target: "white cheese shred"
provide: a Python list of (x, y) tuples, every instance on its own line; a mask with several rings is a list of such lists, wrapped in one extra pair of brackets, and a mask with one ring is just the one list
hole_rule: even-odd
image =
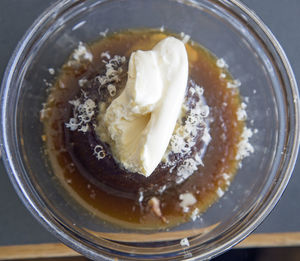
[(192, 221), (195, 221), (199, 216), (199, 212), (200, 212), (198, 208), (195, 208), (192, 213), (190, 217)]
[(185, 45), (190, 39), (190, 35), (186, 34), (182, 32), (181, 31), (180, 35), (182, 39), (182, 41)]
[(239, 121), (243, 121), (247, 119), (247, 115), (246, 110), (247, 106), (245, 102), (244, 104), (242, 101), (240, 108), (239, 106), (237, 113), (237, 117)]
[(189, 92), (193, 96), (195, 100), (194, 104), (191, 109), (186, 105), (184, 105), (184, 109), (186, 112), (186, 119), (183, 123), (180, 118), (170, 141), (169, 147), (166, 153), (165, 157), (166, 165), (170, 167), (171, 174), (175, 168), (177, 164), (177, 160), (170, 160), (170, 159), (174, 153), (180, 155), (180, 158), (186, 158), (180, 165), (177, 169), (177, 174), (176, 183), (179, 184), (186, 180), (189, 177), (197, 170), (199, 165), (203, 166), (202, 157), (204, 150), (198, 151), (195, 155), (191, 155), (192, 148), (195, 146), (198, 138), (199, 131), (202, 131), (202, 137), (200, 137), (206, 147), (208, 145), (211, 139), (208, 126), (207, 121), (209, 114), (209, 107), (202, 101), (204, 100), (203, 96), (204, 90), (193, 81), (190, 81), (190, 85)]
[(189, 211), (189, 207), (195, 204), (197, 201), (193, 194), (188, 192), (186, 193), (181, 194), (180, 193), (179, 198), (181, 201), (179, 205), (180, 205), (181, 208), (182, 206), (183, 212), (187, 212)]
[(224, 191), (219, 187), (218, 186), (217, 193), (218, 197), (220, 198), (224, 195)]
[[(104, 60), (103, 61), (105, 64), (105, 68), (106, 70), (104, 74), (96, 76), (95, 80), (99, 82), (99, 87), (98, 92), (100, 93), (101, 88), (102, 88), (108, 84), (107, 88), (111, 96), (115, 96), (116, 92), (116, 88), (114, 85), (110, 85), (112, 82), (116, 83), (120, 82), (120, 75), (123, 71), (122, 67), (121, 66), (126, 62), (126, 58), (123, 56), (116, 55), (108, 61)], [(101, 56), (106, 58), (110, 57), (109, 53), (105, 51)]]
[(187, 238), (183, 238), (182, 240), (181, 238), (180, 245), (183, 247), (189, 247), (190, 245), (189, 240)]
[(95, 113), (96, 104), (95, 103), (92, 99), (86, 99), (82, 104), (79, 99), (75, 100), (72, 100), (68, 102), (72, 105), (73, 105), (73, 117), (71, 117), (68, 123), (64, 123), (66, 124), (64, 125), (72, 131), (76, 130), (80, 132), (87, 132), (89, 128), (89, 124), (91, 120)]
[(109, 30), (107, 27), (105, 30), (99, 33), (100, 36), (105, 37), (106, 37), (107, 34)]
[(228, 68), (228, 64), (226, 62), (223, 58), (219, 58), (216, 62), (217, 67), (222, 68)]
[(239, 161), (250, 155), (250, 154), (254, 152), (254, 147), (250, 144), (249, 140), (253, 135), (253, 131), (250, 129), (246, 127), (244, 127), (241, 137), (241, 140), (238, 145), (238, 151), (236, 156), (236, 160), (240, 160)]
[(79, 42), (79, 44), (77, 48), (74, 52), (72, 56), (72, 58), (76, 61), (80, 62), (81, 61), (90, 61), (90, 63), (93, 59), (93, 56), (90, 51), (88, 51), (87, 47), (81, 42)]
[(55, 73), (55, 72), (54, 68), (48, 68), (48, 71), (50, 75), (54, 75)]
[(105, 150), (104, 150), (103, 146), (100, 145), (96, 145), (94, 148), (94, 154), (98, 160), (100, 160), (104, 158), (105, 158), (106, 154)]
[(237, 88), (241, 86), (241, 84), (240, 80), (237, 79), (229, 82), (227, 82), (227, 88), (232, 89), (233, 88)]

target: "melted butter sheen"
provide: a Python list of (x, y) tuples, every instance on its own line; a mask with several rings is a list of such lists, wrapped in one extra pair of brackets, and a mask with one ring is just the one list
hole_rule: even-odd
[[(210, 126), (211, 141), (206, 149), (203, 159), (204, 166), (200, 166), (196, 172), (180, 185), (176, 184), (176, 166), (171, 174), (168, 168), (160, 164), (149, 178), (125, 170), (119, 167), (109, 152), (108, 146), (100, 141), (92, 127), (85, 133), (69, 130), (65, 125), (72, 115), (72, 106), (68, 101), (77, 99), (82, 94), (82, 88), (97, 105), (100, 101), (108, 106), (112, 100), (108, 92), (99, 90), (95, 77), (106, 70), (100, 54), (108, 51), (112, 58), (115, 55), (125, 56), (128, 63), (131, 52), (138, 50), (150, 50), (161, 40), (165, 38), (170, 34), (154, 31), (132, 31), (117, 33), (89, 45), (89, 49), (93, 56), (93, 60), (75, 68), (65, 65), (52, 89), (47, 102), (48, 113), (44, 121), (46, 140), (46, 149), (52, 169), (71, 196), (95, 215), (121, 225), (129, 227), (154, 229), (177, 225), (188, 220), (195, 207), (199, 209), (200, 213), (206, 210), (218, 198), (217, 194), (218, 188), (226, 191), (228, 180), (232, 179), (236, 171), (237, 165), (235, 158), (244, 123), (237, 120), (237, 111), (240, 105), (239, 93), (225, 87), (227, 82), (231, 80), (230, 75), (226, 72), (227, 77), (219, 78), (220, 73), (225, 72), (216, 66), (216, 58), (205, 49), (197, 44), (186, 44), (189, 62), (189, 77), (204, 89), (204, 94), (207, 104), (210, 108), (210, 117), (214, 119)], [(187, 192), (192, 193), (197, 202), (190, 207), (188, 212), (184, 212), (181, 205), (180, 195)], [(155, 196), (160, 202), (160, 210), (165, 219), (160, 218), (152, 212), (147, 202)], [(118, 96), (126, 84), (128, 64), (122, 66), (124, 72), (120, 77), (117, 90)], [(94, 154), (94, 147), (100, 144), (108, 153), (104, 159), (98, 160)], [(83, 87), (79, 86), (78, 81), (83, 78), (87, 79), (87, 84)], [(203, 142), (198, 141), (193, 149), (200, 150), (203, 146)], [(160, 193), (159, 188), (166, 185), (164, 192)], [(96, 117), (93, 117), (90, 124), (96, 123)], [(224, 179), (224, 173), (228, 174), (229, 178)], [(142, 201), (140, 191), (144, 191), (142, 195)]]

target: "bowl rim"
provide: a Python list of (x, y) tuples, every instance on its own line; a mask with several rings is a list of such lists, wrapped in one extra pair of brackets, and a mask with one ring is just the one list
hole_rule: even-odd
[[(10, 59), (5, 71), (1, 88), (1, 98), (2, 102), (1, 109), (1, 129), (0, 144), (4, 165), (15, 190), (25, 206), (38, 221), (50, 232), (66, 245), (90, 258), (100, 257), (105, 260), (110, 260), (110, 258), (101, 254), (97, 253), (87, 244), (82, 243), (81, 241), (75, 240), (63, 226), (57, 222), (53, 222), (53, 219), (49, 218), (50, 213), (42, 207), (38, 199), (31, 194), (28, 187), (24, 187), (24, 183), (21, 176), (18, 174), (13, 162), (13, 153), (9, 147), (7, 139), (6, 113), (7, 109), (7, 105), (6, 100), (9, 95), (9, 89), (14, 71), (23, 53), (26, 49), (37, 31), (50, 19), (60, 12), (70, 8), (78, 3), (71, 0), (58, 0), (48, 7), (35, 21), (26, 32), (15, 49)], [(293, 118), (295, 126), (292, 146), (290, 149), (290, 157), (287, 165), (285, 169), (285, 173), (273, 197), (263, 204), (264, 208), (259, 210), (258, 214), (249, 222), (247, 227), (240, 233), (232, 236), (229, 240), (215, 248), (214, 252), (202, 257), (209, 258), (221, 254), (243, 239), (255, 229), (265, 218), (269, 214), (276, 204), (281, 196), (290, 178), (296, 162), (299, 147), (300, 137), (299, 129), (300, 109), (299, 97), (297, 83), (289, 61), (283, 49), (275, 37), (270, 30), (256, 14), (244, 4), (237, 0), (221, 0), (220, 3), (224, 5), (233, 5), (241, 10), (257, 25), (274, 47), (284, 67), (289, 79), (293, 100), (293, 108), (294, 112)], [(196, 1), (190, 0), (173, 0), (182, 3)]]

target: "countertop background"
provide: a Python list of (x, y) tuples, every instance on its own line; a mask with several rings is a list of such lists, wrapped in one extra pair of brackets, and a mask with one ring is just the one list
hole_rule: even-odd
[[(0, 161), (0, 246), (25, 244), (48, 243), (58, 242), (59, 241), (43, 228), (29, 213), (18, 198), (7, 176), (3, 167), (2, 161)], [(243, 0), (243, 2), (256, 12), (279, 40), (289, 59), (298, 82), (300, 78), (300, 0)], [(18, 42), (28, 28), (41, 12), (56, 0), (0, 0), (0, 81), (1, 81), (8, 61), (12, 53)], [(300, 159), (298, 159), (294, 172), (285, 192), (275, 208), (262, 224), (253, 232), (256, 233), (300, 232)]]

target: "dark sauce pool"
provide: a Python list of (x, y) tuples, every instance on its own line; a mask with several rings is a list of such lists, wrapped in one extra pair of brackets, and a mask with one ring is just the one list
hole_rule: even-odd
[[(85, 132), (71, 131), (66, 125), (73, 113), (73, 108), (69, 101), (73, 100), (90, 98), (97, 104), (102, 101), (108, 103), (120, 93), (127, 80), (127, 70), (130, 54), (136, 50), (149, 50), (158, 42), (170, 34), (149, 30), (116, 33), (89, 45), (88, 49), (93, 55), (93, 62), (85, 61), (75, 64), (65, 63), (51, 90), (47, 101), (45, 117), (43, 117), (46, 152), (53, 170), (64, 186), (77, 201), (98, 216), (113, 223), (128, 227), (157, 229), (175, 225), (189, 220), (192, 212), (198, 207), (199, 213), (203, 212), (218, 199), (217, 189), (226, 190), (237, 169), (238, 162), (235, 158), (238, 150), (237, 146), (241, 138), (244, 122), (237, 119), (237, 112), (240, 105), (239, 94), (237, 90), (227, 88), (227, 82), (233, 80), (225, 69), (220, 69), (216, 64), (216, 58), (204, 48), (192, 42), (186, 44), (189, 60), (189, 78), (204, 89), (204, 94), (207, 104), (210, 108), (210, 130), (211, 140), (202, 159), (205, 166), (199, 166), (197, 171), (181, 184), (176, 184), (176, 166), (172, 173), (161, 163), (149, 178), (135, 173), (130, 173), (120, 167), (109, 152), (109, 146), (101, 142), (97, 136), (94, 129), (98, 108), (89, 125), (89, 130)], [(123, 73), (120, 74), (116, 96), (112, 98), (106, 89), (94, 79), (105, 72), (105, 66), (101, 53), (109, 52), (110, 56), (118, 55), (126, 57), (126, 62), (122, 65)], [(180, 205), (180, 195), (187, 192), (192, 193), (197, 200), (186, 213)], [(160, 201), (160, 208), (163, 218), (156, 215), (148, 202), (154, 196)], [(94, 149), (96, 145), (104, 146), (107, 156), (99, 161), (95, 156)], [(193, 150), (200, 150), (203, 146), (200, 138)], [(84, 83), (79, 85), (79, 79), (88, 79)], [(160, 193), (160, 188), (165, 185), (166, 189)], [(224, 172), (230, 176), (224, 179)], [(219, 77), (222, 72), (226, 77)]]

